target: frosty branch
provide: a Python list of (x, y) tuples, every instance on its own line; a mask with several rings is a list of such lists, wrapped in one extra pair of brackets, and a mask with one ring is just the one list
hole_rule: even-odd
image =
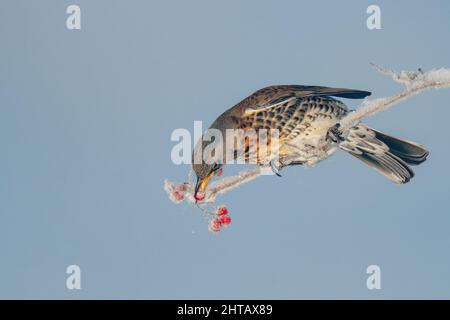
[(450, 69), (434, 69), (424, 73), (420, 68), (417, 72), (407, 71), (395, 72), (391, 70), (384, 69), (376, 65), (372, 66), (381, 73), (389, 76), (395, 81), (405, 85), (406, 89), (398, 94), (393, 96), (369, 100), (371, 99), (365, 99), (356, 110), (345, 117), (340, 122), (340, 131), (344, 133), (348, 130), (356, 125), (364, 118), (368, 117), (385, 110), (400, 102), (401, 102), (412, 96), (429, 89), (437, 89), (450, 87)]

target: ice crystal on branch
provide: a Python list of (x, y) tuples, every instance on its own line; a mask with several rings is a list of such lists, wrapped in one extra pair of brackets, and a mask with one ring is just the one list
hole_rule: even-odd
[(420, 69), (417, 71), (404, 71), (396, 72), (384, 69), (376, 65), (373, 65), (375, 69), (381, 73), (389, 76), (395, 81), (404, 85), (407, 89), (393, 96), (369, 100), (371, 99), (365, 99), (356, 110), (345, 117), (340, 122), (340, 131), (344, 133), (357, 124), (364, 118), (368, 117), (385, 110), (400, 102), (405, 100), (410, 97), (426, 90), (444, 88), (450, 87), (450, 69), (435, 69), (425, 72)]

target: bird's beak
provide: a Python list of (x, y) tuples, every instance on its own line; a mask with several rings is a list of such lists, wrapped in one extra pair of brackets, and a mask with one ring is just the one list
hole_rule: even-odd
[(198, 179), (197, 177), (197, 184), (196, 182), (195, 192), (194, 196), (197, 201), (200, 201), (204, 199), (205, 195), (205, 190), (210, 180), (214, 175), (216, 173), (212, 172), (204, 179)]

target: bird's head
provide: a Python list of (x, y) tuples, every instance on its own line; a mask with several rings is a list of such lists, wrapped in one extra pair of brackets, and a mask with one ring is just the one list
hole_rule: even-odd
[(226, 140), (226, 128), (234, 128), (235, 125), (232, 118), (228, 116), (229, 111), (226, 111), (216, 119), (209, 129), (203, 134), (201, 139), (197, 143), (192, 153), (192, 166), (197, 178), (194, 196), (197, 201), (201, 201), (205, 198), (206, 188), (212, 178), (221, 174), (223, 165), (227, 162), (225, 147), (227, 145)]
[(193, 169), (196, 175), (197, 179), (195, 189), (194, 196), (197, 201), (200, 201), (204, 199), (206, 191), (206, 188), (211, 179), (221, 170), (222, 165), (217, 163), (209, 164), (203, 162), (200, 164), (193, 164)]

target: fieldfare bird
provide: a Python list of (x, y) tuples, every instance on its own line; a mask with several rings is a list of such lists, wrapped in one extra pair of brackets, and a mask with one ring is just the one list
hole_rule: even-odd
[[(329, 157), (339, 148), (359, 159), (389, 179), (398, 184), (407, 183), (415, 175), (409, 165), (417, 165), (425, 161), (429, 153), (425, 147), (416, 143), (392, 136), (373, 129), (363, 124), (359, 124), (352, 128), (344, 135), (339, 130), (339, 121), (350, 112), (344, 103), (334, 98), (361, 99), (371, 94), (370, 92), (350, 89), (313, 86), (290, 85), (269, 86), (257, 91), (220, 115), (209, 128), (221, 131), (223, 137), (227, 137), (226, 129), (240, 129), (244, 131), (250, 130), (258, 132), (262, 129), (275, 130), (279, 133), (278, 140), (278, 159), (274, 170), (277, 172), (284, 167), (294, 165), (302, 165), (311, 166)], [(195, 156), (199, 151), (201, 155), (211, 142), (206, 139), (201, 139), (195, 147), (192, 155), (193, 159), (193, 169), (197, 177), (197, 183), (195, 189), (195, 196), (198, 201), (203, 199), (206, 187), (210, 180), (226, 162), (225, 157), (219, 157), (213, 161), (194, 161)], [(244, 159), (250, 159), (248, 143), (243, 152)], [(267, 160), (256, 157), (258, 165), (267, 165)], [(269, 159), (271, 167), (273, 159)], [(239, 156), (235, 153), (234, 158)]]

